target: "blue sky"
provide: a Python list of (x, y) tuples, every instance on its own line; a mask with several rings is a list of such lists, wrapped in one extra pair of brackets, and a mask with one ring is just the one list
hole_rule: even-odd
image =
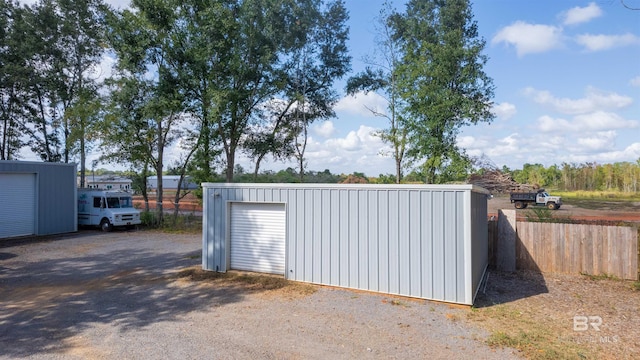
[[(640, 157), (640, 11), (627, 10), (619, 0), (583, 1), (540, 0), (536, 1), (486, 0), (473, 3), (473, 12), (478, 25), (480, 36), (486, 40), (485, 54), (490, 58), (485, 70), (496, 86), (494, 105), (495, 119), (492, 123), (463, 128), (457, 143), (472, 156), (485, 156), (498, 167), (521, 168), (524, 163), (540, 163), (544, 165), (571, 163), (637, 161)], [(372, 132), (386, 126), (385, 121), (370, 114), (364, 106), (385, 108), (384, 100), (372, 94), (343, 98), (336, 104), (337, 116), (329, 121), (312, 124), (307, 152), (308, 169), (321, 171), (328, 168), (334, 173), (362, 172), (370, 176), (394, 172), (394, 160), (388, 155), (389, 150)], [(345, 0), (350, 16), (349, 24), (353, 74), (364, 69), (363, 57), (372, 54), (374, 47), (374, 21), (384, 1)], [(295, 163), (266, 162), (262, 169), (280, 170), (289, 166), (295, 167)], [(237, 162), (247, 169), (253, 169), (250, 160), (240, 155)], [(120, 7), (128, 5), (126, 0), (107, 0), (110, 4)], [(167, 163), (179, 156), (179, 149), (174, 145)], [(627, 5), (640, 9), (640, 0), (624, 0)], [(393, 1), (396, 7), (404, 11), (405, 1)], [(106, 58), (103, 64), (105, 74), (113, 59)], [(336, 84), (342, 93), (346, 78)], [(97, 152), (90, 155), (90, 159), (100, 156)]]
[[(480, 34), (486, 41), (485, 53), (489, 58), (485, 70), (496, 86), (494, 111), (498, 117), (492, 123), (463, 128), (458, 144), (473, 156), (485, 156), (499, 167), (521, 168), (524, 163), (540, 163), (546, 165), (569, 163), (635, 161), (640, 159), (640, 11), (627, 10), (616, 0), (591, 2), (581, 1), (523, 1), (494, 0), (477, 2), (472, 6)], [(344, 98), (338, 105), (338, 117), (316, 129), (312, 143), (319, 156), (308, 164), (313, 170), (326, 168), (340, 172), (360, 171), (370, 175), (393, 172), (393, 160), (379, 155), (381, 144), (377, 138), (369, 136), (372, 129), (386, 126), (383, 121), (366, 115), (362, 102), (368, 100), (361, 96), (357, 99)], [(351, 14), (351, 42), (354, 72), (363, 68), (362, 56), (373, 49), (373, 20), (383, 1), (347, 1)], [(640, 0), (626, 0), (628, 5), (640, 8)], [(403, 10), (405, 2), (395, 1), (397, 7)]]

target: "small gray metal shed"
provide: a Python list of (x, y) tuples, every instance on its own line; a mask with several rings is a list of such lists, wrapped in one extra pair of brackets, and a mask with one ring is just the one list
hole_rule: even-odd
[(291, 280), (393, 294), (463, 304), (472, 305), (488, 263), (487, 190), (471, 185), (378, 185), (334, 184), (237, 184), (203, 183), (203, 269), (222, 272), (233, 269), (281, 274)]
[(76, 176), (76, 164), (15, 161), (0, 161), (0, 239), (13, 237), (33, 235), (47, 235), (77, 231)]

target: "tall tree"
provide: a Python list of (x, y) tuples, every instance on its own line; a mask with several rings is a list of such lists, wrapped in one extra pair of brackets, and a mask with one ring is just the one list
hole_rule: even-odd
[[(4, 71), (0, 79), (0, 88), (2, 92), (2, 158), (11, 158), (21, 146), (27, 145), (45, 161), (70, 161), (71, 154), (82, 152), (82, 144), (86, 139), (83, 129), (76, 128), (85, 125), (88, 121), (76, 121), (77, 116), (87, 114), (73, 109), (79, 107), (85, 107), (96, 99), (96, 80), (90, 77), (89, 70), (97, 65), (103, 52), (102, 43), (102, 15), (103, 5), (101, 0), (40, 0), (32, 6), (21, 6), (5, 1), (1, 2), (3, 28), (6, 36), (2, 36), (3, 45), (0, 56)], [(17, 132), (26, 135), (27, 143), (23, 144)], [(84, 174), (84, 154), (81, 154), (81, 173)], [(76, 113), (72, 117), (68, 112)]]
[(152, 0), (134, 0), (132, 4), (137, 10), (133, 11), (126, 10), (119, 14), (115, 13), (111, 18), (112, 28), (109, 38), (114, 50), (118, 56), (117, 74), (112, 81), (114, 88), (111, 96), (114, 101), (112, 114), (106, 123), (110, 130), (105, 142), (111, 149), (111, 154), (117, 157), (124, 156), (133, 164), (152, 165), (157, 176), (156, 203), (157, 219), (160, 223), (163, 218), (163, 196), (162, 177), (165, 161), (165, 150), (182, 135), (180, 123), (184, 121), (184, 99), (170, 66), (170, 50), (173, 45), (172, 31), (175, 24), (174, 4), (168, 1)]
[(29, 146), (32, 152), (38, 155), (43, 161), (52, 162), (59, 162), (62, 158), (61, 147), (63, 146), (60, 136), (60, 121), (62, 114), (60, 110), (60, 98), (64, 90), (64, 83), (60, 75), (61, 64), (64, 60), (59, 46), (61, 35), (60, 28), (62, 20), (59, 15), (56, 3), (50, 0), (44, 0), (30, 7), (25, 7), (24, 18), (27, 25), (24, 30), (28, 39), (24, 59), (28, 72), (27, 87), (24, 104), (27, 116), (23, 124), (22, 129), (27, 136)]
[(337, 100), (337, 94), (333, 88), (333, 82), (337, 79), (343, 77), (350, 68), (350, 58), (347, 51), (346, 42), (348, 38), (348, 28), (345, 23), (349, 17), (342, 1), (336, 1), (328, 4), (326, 8), (307, 20), (309, 24), (304, 42), (295, 48), (291, 55), (291, 72), (288, 76), (288, 85), (286, 97), (295, 102), (291, 116), (292, 126), (296, 135), (294, 139), (294, 155), (298, 163), (300, 182), (304, 180), (305, 164), (305, 154), (308, 138), (308, 126), (316, 120), (331, 118), (335, 114), (332, 107)]
[[(277, 157), (288, 157), (293, 150), (287, 142), (292, 137), (291, 114), (300, 100), (299, 92), (293, 94), (293, 82), (300, 81), (300, 53), (302, 48), (310, 49), (314, 40), (313, 62), (304, 69), (316, 72), (303, 74), (315, 82), (312, 95), (319, 98), (324, 95), (328, 107), (333, 100), (328, 96), (333, 79), (342, 76), (335, 71), (343, 61), (341, 53), (334, 53), (332, 57), (321, 58), (344, 45), (343, 34), (344, 22), (340, 23), (342, 28), (332, 27), (336, 20), (328, 17), (338, 13), (346, 14), (341, 2), (333, 2), (326, 8), (333, 10), (326, 13), (319, 10), (324, 1), (315, 0), (294, 1), (220, 0), (206, 2), (187, 0), (176, 6), (176, 24), (174, 28), (174, 45), (170, 54), (171, 67), (189, 100), (189, 109), (199, 120), (198, 129), (200, 136), (198, 141), (199, 151), (193, 156), (203, 180), (213, 177), (212, 166), (218, 149), (221, 153), (226, 181), (232, 181), (238, 151), (247, 151), (256, 161), (256, 169), (267, 154), (273, 154)], [(327, 31), (335, 31), (332, 38), (327, 35)], [(273, 112), (280, 103), (286, 104)], [(325, 63), (324, 69), (318, 66), (321, 62)]]
[(390, 22), (395, 13), (390, 3), (385, 1), (376, 22), (376, 52), (370, 57), (364, 59), (368, 66), (364, 71), (349, 79), (347, 83), (347, 94), (354, 95), (359, 92), (375, 92), (384, 98), (387, 103), (387, 111), (383, 111), (373, 108), (367, 108), (374, 115), (387, 119), (389, 127), (374, 133), (385, 142), (392, 146), (396, 173), (395, 182), (400, 183), (402, 179), (402, 172), (406, 147), (406, 139), (407, 135), (403, 113), (405, 105), (400, 96), (397, 79), (397, 72), (401, 59), (401, 39), (395, 34)]
[(99, 66), (104, 50), (104, 32), (105, 28), (104, 15), (106, 9), (102, 0), (57, 0), (59, 10), (62, 15), (59, 45), (62, 61), (58, 62), (59, 69), (57, 71), (61, 80), (59, 97), (61, 110), (61, 123), (63, 138), (63, 162), (68, 163), (72, 155), (79, 154), (80, 172), (81, 177), (80, 183), (83, 188), (85, 182), (87, 145), (92, 137), (91, 130), (100, 112), (101, 100), (98, 95), (98, 86), (97, 77), (91, 74), (93, 69)]
[(18, 4), (8, 0), (0, 0), (0, 68), (3, 68), (0, 72), (0, 160), (9, 160), (16, 159), (21, 148), (26, 145), (21, 137), (23, 132), (22, 127), (29, 115), (25, 103), (30, 70), (27, 66), (27, 60), (30, 56), (26, 40), (27, 36), (27, 22), (25, 18), (28, 9), (22, 8)]
[(480, 122), (490, 122), (494, 117), (491, 110), (494, 87), (491, 78), (482, 70), (488, 59), (482, 52), (486, 43), (478, 34), (477, 25), (473, 18), (470, 2), (466, 0), (411, 0), (406, 4), (406, 13), (392, 17), (392, 25), (396, 35), (401, 39), (403, 56), (398, 72), (398, 82), (402, 99), (407, 102), (407, 156), (415, 163), (421, 166), (427, 183), (443, 181), (438, 175), (444, 173), (447, 166), (460, 166), (454, 162), (468, 162), (468, 157), (456, 146), (456, 138), (461, 127)]

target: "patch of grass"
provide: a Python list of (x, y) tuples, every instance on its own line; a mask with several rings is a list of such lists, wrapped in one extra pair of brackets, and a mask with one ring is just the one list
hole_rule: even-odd
[(622, 280), (618, 277), (614, 275), (604, 273), (595, 275), (582, 272), (581, 271), (581, 275), (586, 277), (593, 281), (607, 280), (620, 281)]
[(561, 196), (564, 200), (564, 198), (574, 200), (609, 200), (634, 201), (640, 200), (640, 194), (636, 192), (628, 192), (606, 191), (584, 191), (553, 191), (552, 194), (554, 195)]
[(549, 339), (542, 333), (530, 331), (520, 331), (514, 334), (510, 334), (502, 331), (492, 333), (487, 342), (491, 346), (497, 346), (514, 348), (523, 352), (527, 358), (534, 359), (575, 359), (576, 357), (567, 353), (562, 347), (557, 348), (553, 342), (549, 342)]
[(316, 287), (308, 284), (287, 280), (279, 276), (262, 274), (244, 273), (229, 272), (223, 273), (202, 270), (198, 267), (191, 267), (179, 271), (176, 277), (182, 279), (198, 282), (206, 282), (223, 285), (242, 286), (248, 290), (263, 291), (284, 290), (291, 293), (299, 295), (311, 295), (317, 291)]
[(395, 306), (409, 307), (409, 305), (399, 300), (395, 299), (390, 302), (390, 303)]
[(569, 217), (558, 216), (555, 212), (557, 210), (551, 210), (545, 207), (532, 207), (524, 214), (528, 222), (534, 222), (557, 223), (573, 223), (574, 221)]
[(163, 232), (167, 233), (186, 234), (192, 234), (202, 232), (202, 217), (191, 214), (179, 214), (176, 216), (168, 213), (163, 216), (162, 223), (159, 223), (156, 212), (152, 211), (141, 212), (141, 221), (144, 226), (148, 228), (159, 229)]
[(636, 291), (640, 291), (640, 281), (637, 281), (632, 283), (632, 289)]
[(539, 318), (527, 313), (523, 313), (507, 305), (502, 304), (479, 309), (468, 313), (468, 318), (474, 321), (482, 322), (492, 332), (487, 340), (487, 344), (493, 347), (507, 347), (519, 350), (525, 358), (534, 359), (570, 359), (585, 358), (584, 349), (580, 349), (575, 342), (568, 340), (563, 340), (561, 336), (565, 329), (559, 327), (550, 322), (543, 321)]

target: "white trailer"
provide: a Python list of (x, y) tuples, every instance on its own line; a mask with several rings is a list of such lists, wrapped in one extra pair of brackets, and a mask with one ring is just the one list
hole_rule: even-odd
[(90, 189), (78, 189), (78, 225), (83, 225), (98, 226), (104, 231), (109, 231), (114, 227), (118, 227), (125, 226), (129, 227), (137, 225), (141, 223), (140, 216), (140, 211), (134, 208), (131, 194), (123, 191), (114, 191)]

